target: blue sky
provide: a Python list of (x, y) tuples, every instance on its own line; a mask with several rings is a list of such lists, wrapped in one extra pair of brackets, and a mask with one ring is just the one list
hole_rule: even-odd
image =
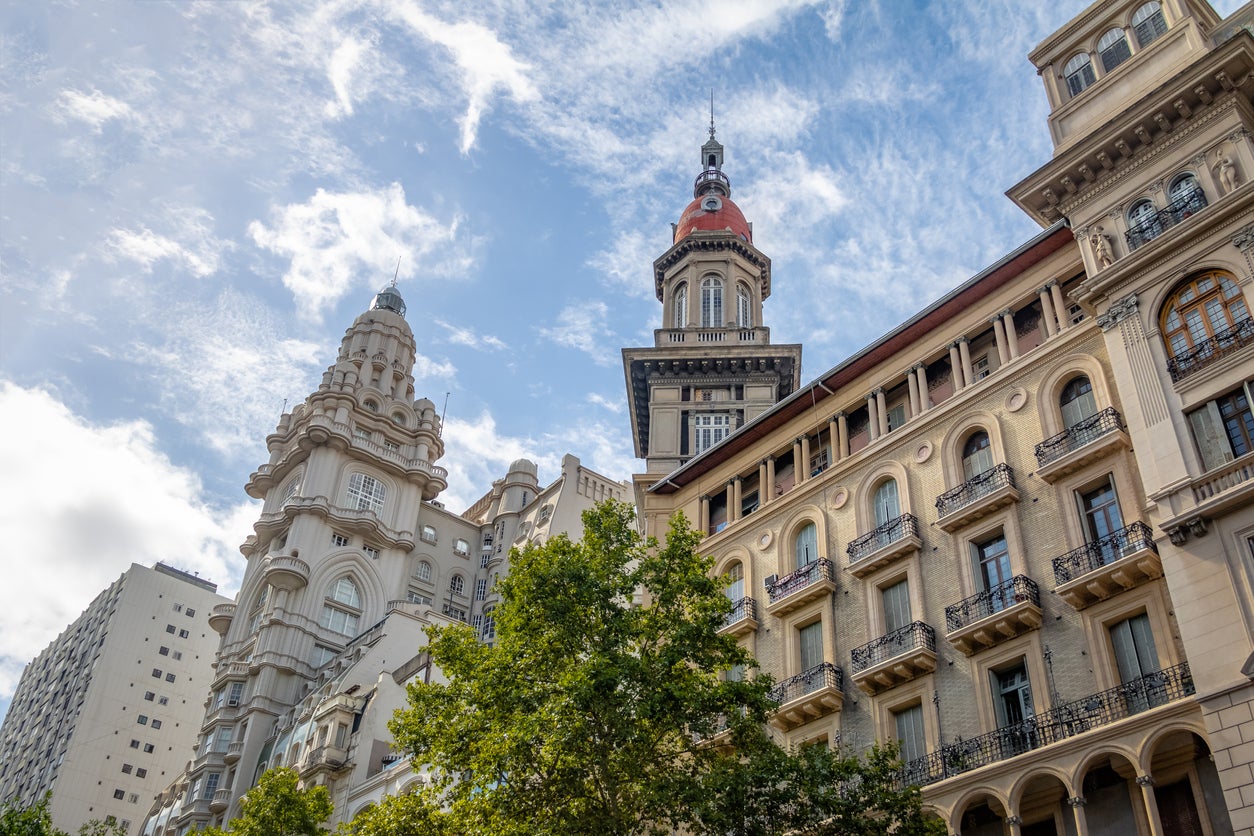
[(1078, 0), (936, 3), (755, 0), (578, 3), (510, 0), (311, 0), (304, 2), (9, 2), (0, 6), (0, 143), (0, 523), (10, 595), (0, 617), (0, 707), (6, 705), (23, 666), (129, 563), (164, 560), (212, 579), (233, 595), (244, 567), (237, 549), (257, 511), (241, 489), (282, 409), (314, 389), (348, 325), (398, 269), (419, 346), (417, 392), (447, 407), (448, 507), (464, 509), (518, 456), (536, 459), (547, 481), (567, 450), (605, 474), (625, 478), (634, 470), (619, 348), (650, 343), (661, 314), (649, 278), (696, 176), (712, 90), (734, 198), (755, 226), (755, 243), (773, 259), (774, 294), (765, 308), (774, 341), (804, 343), (803, 379), (818, 374), (1035, 233), (1002, 192), (1050, 158), (1044, 93), (1026, 52), (1084, 7)]

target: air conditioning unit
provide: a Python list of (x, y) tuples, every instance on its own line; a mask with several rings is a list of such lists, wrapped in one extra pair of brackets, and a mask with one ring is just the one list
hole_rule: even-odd
[(774, 574), (766, 576), (764, 580), (764, 586), (768, 589), (774, 585), (777, 580), (778, 575)]

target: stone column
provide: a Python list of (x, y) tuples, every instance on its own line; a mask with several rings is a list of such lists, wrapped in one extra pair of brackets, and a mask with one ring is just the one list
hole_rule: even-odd
[(889, 432), (888, 413), (886, 403), (886, 396), (883, 388), (878, 388), (875, 393), (880, 435), (885, 435)]
[(729, 521), (739, 520), (741, 516), (743, 493), (743, 487), (742, 478), (737, 476), (728, 483), (731, 490), (731, 504), (729, 507)]
[(710, 533), (710, 498), (707, 494), (700, 497), (700, 515), (699, 526), (701, 530), (706, 533)]
[(758, 467), (759, 487), (759, 504), (763, 505), (767, 504), (769, 492), (767, 488), (768, 484), (768, 474), (767, 459), (762, 459)]
[(1005, 327), (1000, 314), (989, 321), (993, 326), (997, 351), (999, 360), (999, 365), (1005, 365), (1009, 363), (1010, 359), (1009, 350), (1005, 331)]
[(1084, 808), (1087, 802), (1083, 796), (1076, 796), (1066, 799), (1066, 803), (1072, 808), (1077, 836), (1089, 836), (1089, 832), (1087, 828), (1087, 820), (1084, 812)]
[(910, 413), (911, 418), (917, 417), (922, 411), (920, 405), (918, 387), (918, 382), (914, 374), (914, 370), (912, 369), (906, 373), (909, 397)]
[(734, 481), (729, 480), (725, 489), (726, 505), (726, 512), (727, 524), (729, 525), (735, 520), (734, 511)]
[(959, 350), (956, 342), (949, 346), (949, 355), (951, 370), (951, 377), (954, 393), (966, 386), (963, 376)]
[(868, 432), (870, 441), (874, 442), (879, 436), (879, 423), (876, 396), (874, 392), (866, 396), (866, 402), (868, 413)]
[(970, 386), (974, 381), (974, 373), (970, 353), (970, 341), (964, 336), (958, 340), (958, 346), (963, 372), (964, 386)]
[(1019, 356), (1018, 336), (1014, 322), (1014, 312), (1008, 309), (1001, 315), (1003, 317), (1010, 357), (1013, 359)]
[(914, 372), (917, 382), (920, 399), (920, 409), (921, 413), (928, 411), (931, 406), (928, 380), (927, 379), (927, 368), (925, 363), (919, 363), (914, 368)]
[(833, 465), (842, 458), (839, 439), (840, 435), (839, 428), (839, 424), (836, 414), (829, 418), (828, 426), (829, 434), (829, 446), (831, 450), (831, 462)]
[(1048, 287), (1042, 287), (1038, 293), (1038, 297), (1041, 305), (1042, 313), (1042, 322), (1046, 335), (1047, 339), (1053, 337), (1057, 332), (1052, 301)]
[(810, 439), (808, 435), (803, 435), (798, 440), (801, 452), (801, 461), (803, 466), (802, 473), (803, 475), (801, 481), (805, 481), (811, 478), (810, 465), (811, 454)]
[(776, 482), (775, 459), (773, 455), (766, 458), (767, 479), (765, 487), (767, 498), (772, 502), (776, 497)]
[(1147, 775), (1141, 775), (1136, 778), (1136, 783), (1141, 789), (1151, 836), (1164, 836), (1164, 832), (1156, 801), (1153, 776)]
[(838, 430), (838, 439), (839, 459), (847, 458), (850, 454), (847, 415), (843, 410), (836, 415)]
[(1055, 280), (1048, 285), (1054, 303), (1055, 311), (1058, 322), (1059, 330), (1064, 331), (1070, 327), (1068, 308), (1063, 295), (1060, 284)]

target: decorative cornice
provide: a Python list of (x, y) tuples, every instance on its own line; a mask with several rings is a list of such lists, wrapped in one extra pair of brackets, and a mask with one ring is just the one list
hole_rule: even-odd
[(1097, 317), (1097, 322), (1103, 331), (1108, 331), (1123, 319), (1136, 314), (1138, 307), (1137, 295), (1133, 293), (1128, 295), (1112, 304), (1105, 313)]

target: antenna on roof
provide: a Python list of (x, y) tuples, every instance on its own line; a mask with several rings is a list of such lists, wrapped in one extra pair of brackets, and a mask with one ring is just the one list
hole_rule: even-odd
[(399, 268), (402, 260), (402, 256), (398, 256), (398, 260), (393, 279), (391, 286), (396, 287), (399, 275)]
[(714, 91), (711, 87), (710, 104), (710, 124), (709, 131), (711, 139), (715, 138), (714, 104)]
[(441, 426), (443, 426), (447, 409), (450, 393), (451, 392), (446, 392), (445, 400), (441, 415)]

